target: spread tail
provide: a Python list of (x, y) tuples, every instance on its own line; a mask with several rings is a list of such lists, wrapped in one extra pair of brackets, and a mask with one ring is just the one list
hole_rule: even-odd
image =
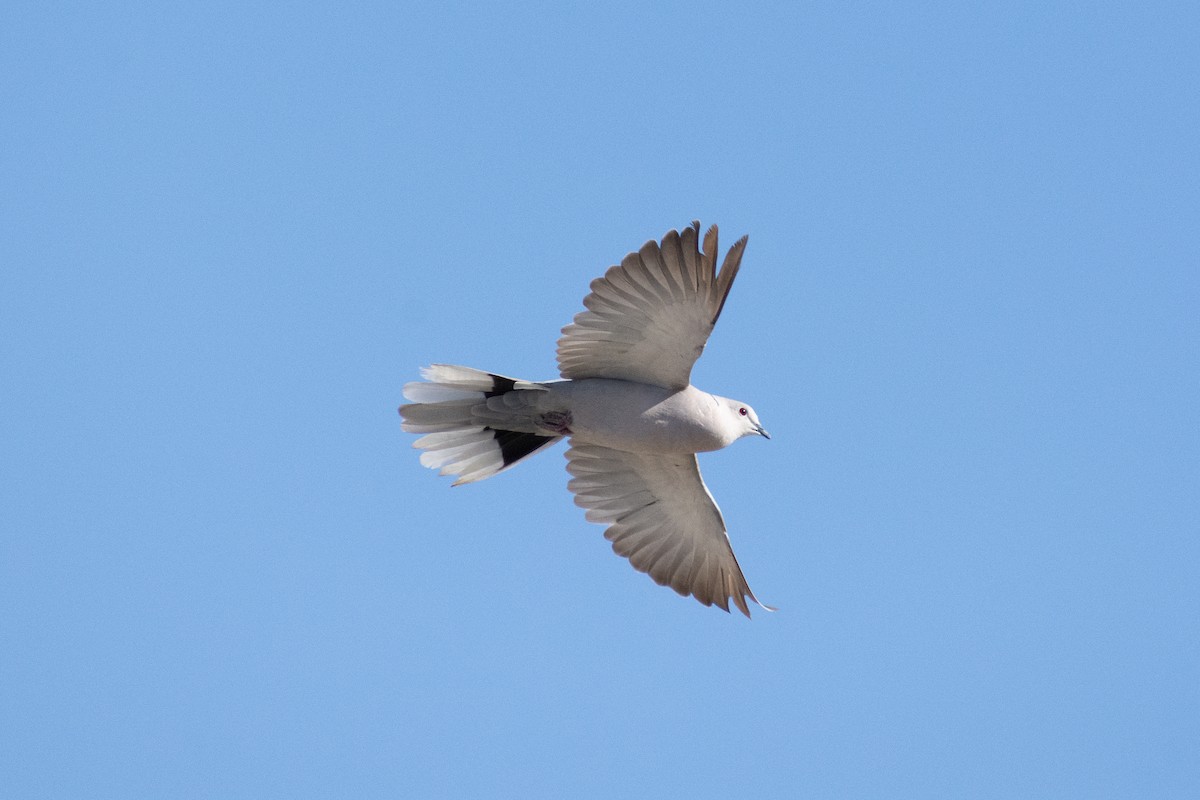
[(440, 470), (440, 475), (457, 475), (456, 485), (482, 480), (498, 473), (559, 440), (563, 436), (546, 434), (536, 425), (534, 412), (538, 394), (548, 391), (545, 386), (459, 366), (433, 365), (421, 371), (425, 382), (406, 383), (403, 391), (405, 398), (413, 402), (399, 407), (404, 432), (425, 434), (414, 442), (414, 446), (425, 451), (419, 458), (423, 466)]

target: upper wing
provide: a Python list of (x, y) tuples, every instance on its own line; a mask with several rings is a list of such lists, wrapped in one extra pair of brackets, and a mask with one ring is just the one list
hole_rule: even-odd
[(694, 454), (654, 454), (632, 453), (590, 444), (575, 444), (567, 452), (569, 472), (575, 477), (568, 483), (577, 505), (588, 509), (586, 516), (592, 522), (610, 523), (605, 533), (616, 553), (628, 558), (635, 569), (647, 573), (660, 585), (667, 585), (682, 595), (691, 595), (706, 606), (714, 603), (728, 612), (729, 597), (746, 616), (750, 616), (745, 597), (772, 611), (753, 595), (735, 558), (720, 511), (701, 478)]
[(698, 250), (699, 221), (682, 232), (669, 231), (660, 244), (651, 241), (606, 272), (605, 276), (592, 282), (590, 294), (584, 299), (585, 308), (563, 331), (556, 350), (562, 378), (615, 378), (680, 390), (690, 384), (690, 372), (718, 318), (737, 273), (747, 237), (737, 240), (717, 273), (717, 226), (711, 227), (704, 236), (704, 252)]

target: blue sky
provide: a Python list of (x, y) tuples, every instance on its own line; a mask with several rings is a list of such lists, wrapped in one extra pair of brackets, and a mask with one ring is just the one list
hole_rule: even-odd
[[(1200, 795), (1200, 446), (1200, 105), (1199, 13), (1187, 3), (837, 4), (720, 5), (210, 4), (193, 8), (115, 3), (8, 7), (0, 25), (0, 643), (0, 795), (26, 798), (237, 797), (1179, 797)], [(457, 489), (420, 466), (396, 415), (402, 385), (435, 360), (535, 379), (555, 378), (554, 343), (595, 277), (629, 250), (695, 219), (720, 225), (725, 245), (750, 234), (742, 272), (693, 380), (704, 389), (752, 402), (772, 435), (700, 459), (752, 588), (780, 611), (744, 620), (675, 596), (620, 561), (568, 495), (561, 447), (487, 482)]]

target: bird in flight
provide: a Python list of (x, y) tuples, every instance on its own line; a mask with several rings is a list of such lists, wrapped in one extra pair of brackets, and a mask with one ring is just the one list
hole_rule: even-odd
[(729, 612), (729, 599), (749, 618), (747, 599), (771, 611), (754, 596), (733, 553), (722, 514), (700, 475), (696, 453), (722, 449), (745, 435), (769, 436), (749, 404), (706, 393), (690, 385), (690, 374), (722, 310), (739, 268), (747, 237), (737, 240), (717, 270), (718, 227), (708, 228), (701, 245), (699, 221), (681, 231), (669, 231), (660, 242), (650, 241), (592, 283), (582, 311), (563, 329), (556, 351), (561, 380), (526, 381), (465, 367), (436, 364), (421, 371), (424, 381), (405, 384), (404, 397), (411, 402), (399, 408), (403, 431), (422, 435), (414, 442), (423, 465), (457, 477), (454, 486), (486, 479), (566, 437), (570, 488), (589, 521), (608, 525), (604, 534), (616, 552), (657, 583)]

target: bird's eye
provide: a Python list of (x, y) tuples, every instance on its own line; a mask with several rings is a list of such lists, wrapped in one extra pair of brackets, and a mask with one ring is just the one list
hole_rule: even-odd
[(747, 416), (748, 412), (747, 408), (743, 407), (739, 408), (738, 413), (743, 416)]

